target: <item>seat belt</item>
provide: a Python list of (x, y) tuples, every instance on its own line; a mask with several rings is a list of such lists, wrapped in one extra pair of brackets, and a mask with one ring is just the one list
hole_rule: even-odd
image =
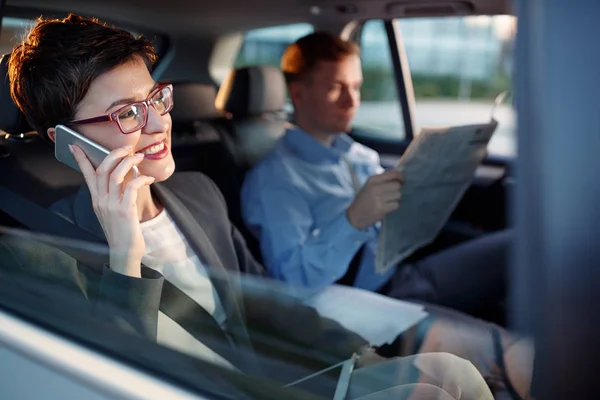
[[(0, 185), (0, 210), (8, 215), (25, 227), (34, 232), (49, 235), (55, 237), (72, 239), (106, 245), (102, 240), (32, 201)], [(165, 279), (163, 285), (163, 295), (158, 309), (201, 342), (203, 337), (208, 335), (219, 339), (235, 348), (232, 342), (227, 334), (210, 313), (199, 305), (177, 287)], [(52, 246), (68, 254), (79, 262), (96, 269), (103, 268), (105, 262), (99, 262), (99, 256), (65, 243), (51, 243)], [(184, 315), (181, 311), (182, 307), (188, 312)], [(149, 268), (142, 265), (142, 271)], [(190, 314), (196, 318), (189, 318)]]
[[(355, 254), (351, 261), (345, 274), (341, 278), (336, 281), (337, 284), (349, 286), (354, 286), (356, 281), (357, 276), (359, 272), (366, 246), (364, 243)], [(345, 157), (341, 157), (342, 161), (346, 166), (349, 172), (351, 178), (353, 189), (356, 196), (361, 188), (359, 180), (353, 167), (349, 160)]]
[(33, 231), (49, 235), (54, 236), (101, 244), (106, 244), (94, 235), (76, 226), (65, 219), (55, 214), (32, 201), (0, 185), (0, 210), (4, 212), (25, 227)]
[[(0, 210), (29, 230), (46, 235), (59, 238), (66, 238), (78, 241), (83, 241), (97, 245), (106, 245), (99, 238), (88, 232), (78, 227), (61, 217), (44, 208), (38, 204), (11, 190), (0, 185)], [(52, 245), (58, 248), (84, 264), (97, 269), (101, 268), (105, 262), (109, 262), (107, 257), (104, 262), (100, 263), (98, 254), (92, 254), (88, 251), (86, 251), (74, 244), (68, 245), (64, 240), (59, 244), (53, 243)]]
[(337, 284), (348, 286), (354, 286), (362, 261), (366, 245), (362, 245), (352, 259), (346, 272), (341, 278), (336, 281)]

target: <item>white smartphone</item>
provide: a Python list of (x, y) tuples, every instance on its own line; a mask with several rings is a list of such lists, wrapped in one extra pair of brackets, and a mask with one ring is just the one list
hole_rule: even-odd
[[(98, 168), (104, 159), (110, 152), (109, 150), (69, 128), (63, 125), (57, 125), (55, 128), (55, 156), (57, 160), (81, 173), (81, 171), (72, 153), (70, 152), (69, 145), (76, 145), (83, 150), (94, 168)], [(133, 166), (134, 178), (140, 174), (137, 166)]]

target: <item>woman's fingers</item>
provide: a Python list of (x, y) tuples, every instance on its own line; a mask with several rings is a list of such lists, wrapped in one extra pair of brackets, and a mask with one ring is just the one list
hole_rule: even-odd
[(123, 147), (115, 149), (108, 154), (96, 170), (97, 181), (97, 193), (100, 198), (108, 197), (109, 191), (109, 179), (112, 172), (122, 160), (124, 158), (131, 154), (132, 145), (128, 145)]
[(123, 183), (128, 173), (130, 172), (134, 165), (139, 165), (144, 158), (143, 154), (135, 154), (123, 158), (110, 175), (109, 182), (109, 195), (111, 199), (116, 200), (120, 200), (124, 192)]
[(78, 146), (74, 145), (69, 145), (69, 148), (75, 159), (82, 173), (87, 186), (90, 192), (92, 199), (97, 198), (97, 177), (95, 169), (85, 154)]
[(154, 177), (140, 176), (124, 184), (128, 173), (143, 160), (143, 155), (132, 154), (132, 146), (121, 147), (109, 153), (98, 167), (94, 167), (81, 148), (73, 146), (71, 150), (83, 174), (90, 192), (95, 213), (105, 234), (110, 247), (110, 255), (111, 269), (126, 275), (139, 277), (141, 259), (145, 251), (145, 245), (139, 221), (136, 204), (139, 189), (154, 182)]
[(132, 145), (128, 145), (114, 150), (107, 155), (98, 168), (94, 167), (82, 149), (74, 145), (71, 150), (84, 176), (84, 178), (89, 189), (95, 209), (110, 207), (115, 207), (119, 208), (124, 191), (123, 183), (127, 175), (134, 165), (138, 165), (143, 159), (143, 154), (131, 154)]
[(148, 176), (139, 176), (129, 182), (126, 186), (124, 193), (122, 202), (123, 210), (130, 210), (131, 208), (136, 206), (136, 204), (139, 188), (140, 190), (143, 186), (150, 185), (154, 182), (155, 178)]

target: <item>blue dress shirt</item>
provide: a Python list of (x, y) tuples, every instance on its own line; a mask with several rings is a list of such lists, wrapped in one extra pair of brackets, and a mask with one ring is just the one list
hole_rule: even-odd
[(369, 290), (377, 290), (387, 282), (395, 272), (394, 267), (384, 274), (375, 272), (375, 257), (378, 241), (379, 224), (364, 230), (358, 230), (349, 223), (345, 212), (356, 194), (350, 170), (352, 166), (358, 184), (362, 186), (370, 176), (384, 172), (376, 152), (354, 141), (346, 134), (337, 135), (331, 147), (327, 147), (300, 129), (295, 128), (287, 131), (274, 150), (247, 175), (242, 190), (242, 209), (244, 220), (249, 228), (259, 239), (265, 264), (271, 276), (291, 284), (317, 291), (334, 283), (345, 275), (354, 256), (362, 245), (366, 245), (354, 286)]

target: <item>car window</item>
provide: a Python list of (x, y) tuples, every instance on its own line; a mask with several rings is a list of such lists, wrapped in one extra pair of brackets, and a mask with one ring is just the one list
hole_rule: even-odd
[(354, 119), (354, 127), (360, 129), (354, 132), (360, 136), (380, 137), (389, 140), (403, 140), (405, 136), (404, 124), (399, 101), (392, 58), (383, 20), (372, 20), (366, 22), (362, 30), (359, 43), (361, 47), (361, 56), (363, 71), (363, 83), (361, 91), (361, 104)]
[[(420, 18), (399, 20), (399, 25), (411, 72), (416, 102), (415, 119), (415, 135), (422, 126), (441, 125), (454, 125), (484, 122), (489, 120), (494, 99), (503, 92), (510, 89), (512, 76), (514, 42), (516, 30), (516, 18), (511, 16), (495, 16)], [(515, 140), (515, 114), (510, 102), (505, 102), (496, 109), (495, 116), (499, 123), (498, 129), (494, 135), (488, 149), (491, 154), (506, 156), (516, 155)]]
[[(279, 68), (282, 55), (286, 48), (298, 39), (314, 31), (314, 27), (308, 23), (298, 23), (294, 24), (257, 29), (246, 32), (244, 36), (243, 42), (234, 64), (234, 68), (256, 65), (262, 65), (273, 66)], [(286, 94), (287, 101), (285, 107), (288, 113), (293, 113), (293, 106)]]
[(13, 47), (22, 39), (24, 34), (33, 26), (33, 21), (29, 19), (8, 17), (2, 18), (2, 24), (0, 32), (0, 54), (5, 54), (11, 52)]
[[(171, 231), (155, 231), (157, 240), (172, 246), (172, 252), (150, 246), (143, 263), (150, 264), (162, 252), (171, 259), (152, 268), (141, 267), (143, 279), (126, 276), (117, 272), (118, 259), (105, 246), (84, 242), (92, 233), (83, 229), (69, 240), (37, 235), (23, 236), (10, 230), (0, 234), (0, 280), (0, 310), (15, 314), (57, 334), (145, 371), (212, 397), (239, 398), (242, 393), (250, 398), (311, 398), (313, 393), (321, 393), (321, 386), (336, 388), (337, 378), (312, 374), (336, 364), (332, 371), (339, 374), (339, 365), (368, 342), (378, 344), (394, 342), (398, 333), (424, 318), (422, 309), (397, 303), (403, 312), (402, 329), (395, 330), (376, 318), (377, 323), (365, 324), (363, 316), (375, 316), (381, 300), (378, 294), (356, 288), (354, 300), (341, 296), (323, 301), (312, 289), (300, 288), (261, 277), (241, 276), (234, 263), (248, 257), (243, 251), (243, 241), (229, 242), (229, 235), (238, 235), (227, 220), (223, 232), (215, 222), (207, 232), (211, 237), (219, 233), (232, 257), (221, 258), (207, 237), (200, 242), (208, 244), (207, 257), (189, 253), (176, 225)], [(369, 48), (363, 54), (365, 81), (361, 111), (356, 124), (390, 133), (390, 138), (401, 139), (403, 134), (389, 46), (371, 45), (386, 36), (382, 23), (375, 21), (364, 28), (363, 37)], [(304, 25), (292, 29), (288, 26), (279, 31), (273, 28), (248, 33), (235, 66), (250, 64), (279, 65), (279, 58), (287, 45), (314, 28)], [(398, 121), (385, 123), (386, 107), (398, 116)], [(298, 307), (293, 295), (310, 301), (311, 308)], [(213, 216), (225, 218), (226, 208), (212, 207)], [(360, 308), (368, 297), (372, 300), (373, 309)], [(317, 318), (317, 312), (325, 316), (328, 309), (334, 321)], [(39, 218), (38, 222), (57, 227), (61, 224)], [(391, 308), (385, 308), (380, 319), (394, 314)], [(194, 221), (183, 221), (189, 229), (194, 233)], [(175, 268), (181, 262), (185, 272), (179, 275)], [(387, 384), (385, 376), (379, 376), (376, 384)], [(311, 383), (301, 385), (303, 377), (310, 377)], [(9, 218), (0, 220), (0, 225), (14, 222)], [(171, 280), (160, 280), (159, 272)], [(165, 211), (160, 218), (172, 218)], [(383, 335), (375, 328), (386, 329)], [(225, 272), (232, 268), (231, 277)], [(90, 222), (97, 222), (92, 214)]]
[[(80, 240), (75, 241), (57, 237), (16, 231), (0, 227), (0, 319), (6, 313), (22, 318), (38, 328), (35, 338), (22, 338), (19, 349), (33, 352), (31, 360), (56, 370), (62, 356), (49, 349), (42, 354), (34, 349), (40, 336), (55, 335), (121, 362), (124, 367), (132, 367), (170, 381), (209, 399), (220, 398), (310, 399), (314, 396), (299, 385), (289, 389), (281, 387), (297, 375), (308, 374), (302, 366), (306, 361), (322, 363), (324, 368), (331, 364), (330, 355), (323, 353), (306, 356), (306, 349), (290, 341), (284, 341), (264, 332), (253, 331), (229, 334), (215, 323), (208, 311), (199, 311), (189, 304), (189, 297), (164, 283), (157, 285), (157, 276), (147, 275), (139, 287), (129, 288), (126, 283), (130, 278), (112, 272), (96, 260), (109, 259), (108, 247)], [(285, 304), (285, 299), (279, 300), (289, 288), (266, 280), (248, 278), (252, 281), (244, 283), (259, 298)], [(107, 385), (105, 374), (73, 367), (69, 374), (78, 377), (84, 376), (103, 386)], [(240, 276), (225, 276), (222, 267), (212, 268), (208, 264), (206, 268), (213, 281), (233, 279), (239, 283)], [(162, 298), (157, 327), (146, 319), (159, 310), (152, 299), (154, 290)], [(256, 351), (251, 357), (238, 337), (250, 338)], [(259, 369), (246, 367), (250, 361), (270, 370), (268, 381)], [(10, 333), (0, 329), (0, 342), (12, 350), (12, 341), (3, 342)], [(196, 319), (187, 318), (178, 312), (182, 308)], [(138, 389), (124, 386), (125, 393), (132, 394)], [(0, 351), (0, 365), (7, 355)], [(121, 296), (128, 292), (136, 295), (132, 298)], [(286, 372), (277, 377), (275, 370)], [(153, 337), (152, 326), (159, 337)]]
[(286, 48), (292, 43), (301, 37), (313, 32), (314, 29), (312, 25), (307, 23), (294, 24), (257, 29), (246, 32), (242, 45), (234, 65), (236, 68), (249, 65), (269, 65), (279, 67), (281, 57)]

